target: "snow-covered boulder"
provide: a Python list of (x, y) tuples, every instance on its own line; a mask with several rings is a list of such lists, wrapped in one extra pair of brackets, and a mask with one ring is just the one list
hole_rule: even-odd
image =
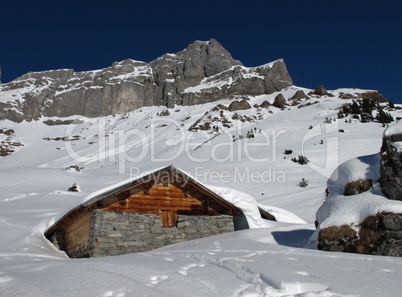
[[(394, 135), (401, 135), (402, 129), (402, 124), (398, 123), (389, 128), (384, 134), (384, 141), (382, 153), (352, 159), (340, 165), (332, 175), (328, 182), (327, 196), (324, 202), (317, 212), (316, 217), (317, 229), (312, 239), (320, 250), (343, 252), (349, 252), (390, 256), (402, 256), (402, 202), (396, 200), (400, 200), (402, 191), (399, 192), (402, 175), (392, 176), (401, 171), (398, 144), (397, 146)], [(388, 199), (383, 191), (395, 194), (394, 200)], [(383, 190), (388, 188), (392, 190)]]

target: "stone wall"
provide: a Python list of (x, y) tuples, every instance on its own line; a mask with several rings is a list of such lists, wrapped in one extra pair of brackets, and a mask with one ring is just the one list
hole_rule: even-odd
[(173, 227), (162, 227), (159, 215), (94, 210), (91, 215), (91, 234), (89, 243), (90, 257), (97, 257), (117, 255), (147, 251), (164, 246), (181, 242), (234, 231), (233, 217), (228, 215), (214, 216), (198, 216), (178, 215), (177, 225)]

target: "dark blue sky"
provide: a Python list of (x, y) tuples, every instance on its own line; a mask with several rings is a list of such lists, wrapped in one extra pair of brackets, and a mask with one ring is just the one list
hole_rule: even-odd
[(402, 97), (400, 93), (402, 57), (402, 3), (396, 0), (336, 1), (329, 0), (313, 1), (240, 1), (238, 5), (233, 1), (127, 1), (123, 0), (105, 1), (46, 1), (17, 1), (4, 1), (0, 6), (0, 65), (2, 69), (2, 81), (7, 82), (27, 72), (64, 68), (72, 68), (77, 71), (98, 69), (109, 66), (112, 62), (130, 58), (148, 62), (167, 52), (176, 52), (183, 49), (195, 40), (217, 39), (232, 55), (246, 66), (257, 66), (283, 57), (295, 85), (314, 88), (321, 83), (329, 89), (344, 87), (354, 87), (380, 90), (384, 96), (395, 102), (402, 103)]

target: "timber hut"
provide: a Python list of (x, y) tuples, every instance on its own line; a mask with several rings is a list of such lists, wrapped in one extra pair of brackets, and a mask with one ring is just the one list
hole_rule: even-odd
[[(93, 257), (98, 257), (146, 251), (171, 244), (237, 230), (248, 228), (247, 220), (241, 210), (181, 171), (173, 166), (168, 166), (125, 183), (94, 196), (66, 214), (47, 230), (45, 235), (53, 244), (72, 258)], [(273, 216), (260, 208), (261, 216), (266, 219), (275, 220)]]

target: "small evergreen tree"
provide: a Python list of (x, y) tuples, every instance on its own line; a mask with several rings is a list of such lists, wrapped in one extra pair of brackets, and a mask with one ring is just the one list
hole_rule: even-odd
[(350, 112), (353, 114), (357, 114), (356, 115), (360, 114), (360, 108), (356, 101), (353, 100), (353, 102), (350, 108)]
[(346, 116), (350, 114), (351, 113), (350, 110), (350, 104), (344, 104), (342, 107), (342, 113)]
[(366, 113), (362, 111), (360, 115), (360, 122), (362, 123), (366, 123), (371, 121), (372, 120), (372, 116), (371, 113)]
[(395, 121), (390, 113), (386, 113), (383, 109), (379, 109), (378, 113), (376, 117), (376, 118), (380, 123), (385, 124), (392, 123), (390, 122)]
[(363, 98), (361, 105), (362, 105), (362, 110), (363, 112), (371, 115), (372, 111), (375, 109), (376, 105), (374, 101), (368, 98)]
[(303, 178), (302, 179), (299, 183), (298, 186), (304, 188), (308, 186), (308, 181)]

